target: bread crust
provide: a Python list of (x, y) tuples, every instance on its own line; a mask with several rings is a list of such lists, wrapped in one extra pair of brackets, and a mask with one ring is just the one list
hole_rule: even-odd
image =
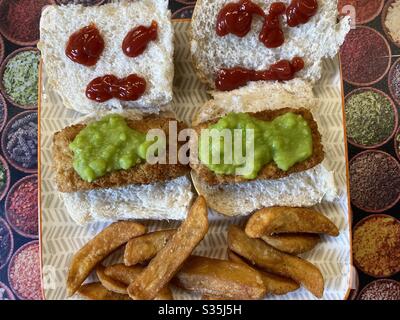
[[(194, 70), (199, 80), (210, 87), (214, 89), (215, 85), (212, 80), (208, 78), (201, 68), (200, 68), (198, 60), (198, 55), (193, 53), (191, 49), (191, 59), (193, 67)], [(192, 21), (198, 18), (198, 17), (201, 13), (202, 4), (203, 0), (197, 0), (193, 11), (192, 17)], [(190, 26), (189, 38), (190, 44), (195, 39), (193, 27), (192, 23)]]
[[(188, 174), (190, 170), (189, 166), (179, 164), (151, 164), (145, 163), (139, 164), (127, 170), (121, 170), (112, 172), (91, 182), (84, 181), (76, 172), (73, 167), (73, 152), (69, 149), (69, 145), (81, 130), (85, 128), (86, 124), (78, 124), (66, 128), (54, 135), (53, 142), (53, 157), (56, 175), (56, 184), (60, 192), (70, 192), (85, 191), (97, 189), (119, 187), (131, 184), (147, 184), (172, 180)], [(144, 133), (151, 129), (162, 129), (166, 136), (168, 142), (169, 122), (175, 119), (167, 118), (158, 118), (154, 116), (150, 116), (140, 120), (127, 120), (128, 126), (134, 129)], [(178, 122), (178, 130), (182, 130), (186, 127), (183, 123)], [(167, 147), (167, 160), (168, 158), (168, 145)]]
[[(278, 168), (276, 164), (272, 162), (264, 166), (260, 171), (256, 179), (251, 180), (264, 179), (279, 179), (290, 175), (294, 173), (305, 171), (314, 167), (323, 161), (324, 157), (324, 153), (323, 146), (321, 142), (321, 136), (318, 130), (318, 126), (311, 112), (304, 108), (297, 109), (289, 108), (283, 108), (276, 110), (268, 110), (256, 113), (249, 113), (249, 115), (261, 120), (270, 121), (281, 115), (290, 112), (300, 115), (306, 120), (310, 127), (312, 135), (313, 145), (313, 153), (310, 158), (291, 167), (288, 171), (284, 171)], [(252, 181), (241, 176), (227, 175), (223, 175), (217, 174), (208, 169), (208, 167), (200, 163), (197, 164), (191, 163), (192, 168), (200, 178), (200, 179), (210, 185), (231, 184)], [(214, 120), (200, 124), (194, 128), (199, 136), (202, 129), (205, 129), (211, 125), (216, 123), (219, 119), (214, 119)]]

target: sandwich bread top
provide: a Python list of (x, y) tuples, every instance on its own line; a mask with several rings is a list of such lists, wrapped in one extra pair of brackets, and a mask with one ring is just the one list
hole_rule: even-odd
[[(41, 51), (49, 82), (60, 95), (66, 107), (85, 114), (109, 110), (115, 111), (130, 109), (135, 109), (145, 113), (159, 113), (172, 99), (172, 85), (174, 72), (173, 63), (173, 30), (170, 18), (170, 13), (167, 8), (168, 0), (139, 0), (137, 1), (123, 1), (97, 6), (85, 7), (81, 5), (49, 6), (43, 11), (40, 26), (41, 38), (38, 46)], [(107, 101), (99, 102), (89, 99), (86, 94), (88, 86), (92, 81), (110, 74), (120, 80), (132, 75), (137, 75), (145, 80), (146, 86), (144, 93), (136, 100), (126, 101), (113, 97)], [(73, 61), (66, 54), (67, 43), (73, 34), (88, 26), (95, 26), (104, 42), (104, 48), (95, 64), (90, 67)], [(123, 43), (129, 32), (138, 27), (150, 28), (154, 21), (157, 25), (157, 35), (155, 39), (149, 42), (146, 49), (140, 54), (136, 56), (128, 56), (123, 49)]]
[[(223, 68), (242, 68), (259, 71), (268, 69), (279, 61), (284, 60), (292, 61), (296, 56), (304, 60), (304, 68), (295, 74), (296, 77), (312, 82), (319, 80), (321, 76), (321, 63), (323, 58), (334, 57), (350, 29), (349, 18), (345, 18), (337, 24), (337, 0), (317, 0), (318, 9), (315, 15), (307, 22), (294, 27), (289, 27), (285, 13), (279, 18), (284, 37), (284, 41), (282, 45), (276, 48), (267, 48), (259, 38), (260, 31), (263, 27), (263, 17), (254, 13), (250, 30), (245, 36), (241, 37), (231, 33), (222, 36), (218, 35), (216, 30), (218, 17), (222, 9), (228, 4), (238, 4), (239, 0), (198, 0), (194, 12), (192, 20), (192, 29), (191, 52), (200, 79), (214, 88), (216, 75)], [(278, 2), (275, 0), (252, 0), (251, 2), (259, 6), (267, 14), (272, 4)], [(281, 0), (288, 6), (294, 0)]]

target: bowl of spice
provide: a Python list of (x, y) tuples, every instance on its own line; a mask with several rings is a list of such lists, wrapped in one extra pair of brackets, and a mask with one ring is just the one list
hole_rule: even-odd
[(359, 148), (370, 149), (377, 148), (387, 143), (394, 136), (398, 123), (398, 112), (396, 106), (390, 97), (383, 92), (374, 88), (369, 87), (355, 90), (349, 93), (345, 98), (346, 129), (348, 142), (354, 146)]
[(382, 11), (382, 26), (385, 33), (387, 37), (392, 43), (398, 47), (400, 47), (400, 26), (399, 22), (400, 18), (400, 0), (388, 0)]
[(376, 18), (380, 13), (384, 5), (384, 0), (338, 0), (338, 9), (339, 13), (344, 13), (343, 11), (345, 6), (350, 6), (354, 8), (356, 15), (356, 19), (355, 24), (364, 24), (370, 22)]
[(0, 301), (11, 300), (15, 300), (15, 297), (12, 292), (6, 285), (1, 282), (0, 283)]
[(391, 62), (391, 50), (388, 41), (377, 31), (369, 27), (363, 26), (359, 26), (355, 29), (350, 30), (340, 50), (340, 55), (343, 79), (350, 84), (357, 86), (370, 86), (382, 80), (389, 70)]
[(54, 4), (54, 0), (0, 0), (0, 33), (8, 40), (13, 43), (21, 46), (36, 45), (39, 39), (39, 26), (41, 13), (44, 6)]
[(2, 61), (3, 61), (4, 57), (5, 48), (3, 39), (1, 35), (0, 36), (0, 65)]
[(31, 176), (25, 177), (18, 181), (10, 190), (6, 198), (5, 205), (5, 215), (8, 222), (13, 229), (19, 234), (25, 237), (37, 239), (38, 235), (38, 213), (39, 215), (38, 206), (38, 175), (33, 175)]
[(399, 59), (395, 61), (390, 70), (388, 78), (388, 85), (390, 92), (390, 93), (393, 98), (397, 103), (398, 104), (400, 104), (400, 59)]
[(40, 53), (36, 48), (29, 47), (16, 50), (5, 59), (0, 68), (0, 90), (8, 101), (18, 107), (25, 109), (32, 109), (37, 108), (38, 94), (38, 73), (39, 69)]
[(0, 132), (2, 131), (7, 121), (8, 113), (7, 104), (5, 99), (0, 92)]
[(8, 224), (4, 219), (0, 218), (0, 270), (5, 267), (9, 260), (13, 251), (14, 247), (14, 241), (12, 232)]
[(376, 278), (387, 277), (391, 277), (400, 271), (400, 221), (391, 216), (382, 214), (374, 214), (363, 219), (356, 224), (353, 230), (353, 260), (356, 267), (366, 274)]
[(8, 271), (8, 278), (10, 286), (16, 296), (22, 300), (42, 300), (43, 297), (41, 285), (40, 260), (40, 250), (38, 241), (32, 241), (19, 248), (14, 254), (9, 264)]
[(61, 5), (76, 4), (81, 4), (85, 6), (100, 5), (104, 3), (106, 1), (104, 0), (55, 0), (57, 4)]
[(352, 158), (349, 165), (350, 181), (350, 195), (351, 203), (356, 207), (364, 211), (372, 213), (379, 213), (387, 210), (396, 205), (400, 198), (400, 164), (394, 157), (382, 151), (376, 150), (371, 150), (362, 152)]
[(398, 159), (400, 160), (400, 126), (399, 128), (395, 135), (394, 144), (396, 154)]
[(33, 173), (37, 172), (38, 128), (37, 120), (38, 122), (37, 111), (26, 111), (17, 115), (11, 119), (3, 131), (1, 144), (3, 153), (8, 162), (15, 168), (26, 173)]
[(5, 159), (1, 156), (0, 157), (0, 202), (4, 198), (8, 190), (10, 183), (10, 171), (7, 163)]
[(398, 281), (390, 279), (379, 279), (381, 280), (376, 280), (370, 283), (365, 287), (363, 288), (358, 297), (358, 300), (400, 300), (400, 284)]

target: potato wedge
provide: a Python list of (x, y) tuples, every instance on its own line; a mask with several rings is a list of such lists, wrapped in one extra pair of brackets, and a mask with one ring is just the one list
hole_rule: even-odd
[(124, 265), (125, 264), (114, 264), (116, 265), (107, 266), (104, 271), (105, 275), (122, 283), (126, 285), (127, 286), (135, 280), (140, 273), (144, 270), (144, 266), (133, 266), (129, 267)]
[(132, 299), (147, 300), (154, 299), (158, 293), (174, 276), (178, 272), (182, 265), (206, 234), (208, 230), (208, 212), (206, 203), (204, 198), (200, 196), (194, 203), (190, 210), (186, 220), (181, 225), (171, 239), (167, 243), (150, 262), (144, 270), (128, 288), (128, 293)]
[(309, 262), (300, 258), (286, 254), (270, 246), (262, 240), (249, 238), (244, 231), (243, 231), (236, 226), (230, 225), (228, 232), (228, 245), (231, 250), (243, 257), (264, 270), (286, 277), (290, 278), (302, 285), (318, 298), (322, 297), (324, 289), (324, 279), (319, 269)]
[[(104, 273), (106, 276), (119, 282), (124, 284), (125, 288), (125, 292), (127, 293), (127, 288), (137, 277), (145, 268), (141, 266), (134, 266), (128, 267), (123, 264), (117, 264), (115, 265), (109, 266), (105, 268)], [(155, 300), (173, 300), (173, 294), (168, 284), (163, 288), (162, 288), (154, 299)]]
[(254, 268), (254, 266), (250, 266), (247, 261), (230, 250), (228, 250), (228, 259), (231, 261), (244, 264), (255, 269), (260, 272), (261, 277), (268, 294), (282, 295), (298, 290), (300, 287), (300, 285), (292, 279), (273, 274)]
[(97, 282), (95, 283), (85, 284), (80, 287), (77, 292), (81, 297), (92, 300), (131, 300), (128, 295), (124, 294), (117, 293), (107, 290), (101, 283)]
[(260, 299), (264, 297), (266, 293), (266, 289), (262, 280), (260, 273), (254, 269), (244, 264), (230, 261), (197, 256), (190, 256), (181, 269), (174, 278), (177, 285), (184, 289), (198, 292), (203, 294), (220, 297), (226, 297), (232, 299)]
[(96, 273), (98, 278), (100, 282), (107, 290), (118, 293), (127, 295), (127, 285), (117, 280), (110, 277), (105, 274), (105, 268), (103, 265), (99, 264), (96, 268)]
[(283, 252), (295, 255), (301, 254), (307, 252), (311, 250), (318, 244), (320, 240), (320, 236), (318, 234), (296, 233), (289, 233), (285, 234), (265, 235), (260, 238), (271, 246)]
[(269, 235), (283, 233), (316, 233), (327, 234), (333, 236), (339, 236), (339, 231), (332, 221), (322, 214), (312, 209), (306, 208), (274, 207), (271, 208), (266, 208), (256, 211), (249, 219), (246, 226), (245, 231), (248, 236), (252, 238), (259, 238), (265, 235)]
[(112, 224), (103, 230), (76, 253), (72, 259), (69, 269), (67, 280), (67, 292), (69, 296), (73, 295), (96, 266), (99, 263), (107, 257), (111, 253), (134, 237), (144, 234), (146, 232), (146, 228), (141, 224), (129, 221), (120, 221)]
[(230, 300), (234, 300), (236, 299), (232, 299), (227, 297), (221, 297), (217, 296), (207, 295), (203, 294), (201, 300), (212, 300), (216, 301), (220, 300), (218, 301)]
[(124, 261), (125, 265), (130, 266), (146, 262), (153, 258), (166, 244), (172, 237), (176, 230), (163, 230), (150, 233), (133, 239), (128, 242), (125, 249), (124, 254)]

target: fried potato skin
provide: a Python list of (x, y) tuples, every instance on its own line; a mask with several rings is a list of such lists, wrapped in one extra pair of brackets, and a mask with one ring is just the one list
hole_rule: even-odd
[[(84, 180), (77, 174), (73, 167), (73, 153), (69, 148), (69, 144), (73, 141), (80, 131), (87, 126), (83, 124), (78, 124), (66, 128), (61, 131), (56, 133), (53, 138), (53, 157), (55, 166), (57, 189), (61, 192), (70, 192), (85, 191), (97, 189), (112, 188), (120, 187), (131, 184), (147, 184), (172, 180), (184, 175), (188, 174), (190, 170), (189, 166), (179, 164), (152, 164), (144, 163), (134, 166), (128, 170), (121, 170), (115, 171), (97, 179), (91, 183)], [(158, 118), (154, 116), (150, 116), (140, 120), (127, 120), (128, 126), (141, 132), (146, 133), (151, 129), (160, 129), (166, 133), (166, 137), (168, 142), (169, 125), (169, 121), (177, 121), (173, 119), (163, 118)], [(187, 127), (183, 124), (178, 122), (178, 131)], [(168, 146), (167, 148), (167, 160), (168, 158)]]
[(309, 262), (300, 258), (281, 252), (270, 246), (260, 239), (253, 239), (248, 237), (245, 232), (240, 229), (236, 226), (230, 225), (228, 232), (228, 243), (229, 249), (240, 255), (259, 267), (269, 272), (293, 279), (293, 280), (302, 285), (307, 289), (315, 296), (319, 298), (323, 297), (324, 285), (324, 279), (319, 269)]
[(327, 217), (313, 209), (307, 208), (275, 207), (266, 208), (256, 211), (249, 219), (246, 225), (245, 231), (248, 236), (252, 238), (259, 238), (265, 235), (269, 235), (283, 233), (310, 233), (327, 234), (333, 236), (339, 236), (339, 229)]
[(140, 266), (132, 266), (128, 267), (123, 264), (114, 264), (116, 265), (107, 266), (104, 271), (105, 275), (118, 281), (125, 284), (127, 286), (134, 281), (137, 277), (144, 269), (144, 267)]
[(214, 296), (210, 295), (204, 295), (206, 294), (202, 295), (201, 301), (202, 300), (211, 300), (218, 301), (231, 300), (235, 300), (233, 299), (232, 299), (225, 297)]
[(107, 290), (101, 283), (97, 282), (98, 283), (93, 283), (82, 285), (77, 292), (81, 297), (92, 300), (131, 300), (128, 295), (124, 294), (117, 293)]
[(291, 279), (270, 273), (254, 268), (254, 266), (250, 266), (243, 258), (239, 256), (235, 253), (228, 249), (228, 258), (229, 260), (237, 263), (241, 263), (253, 268), (259, 272), (261, 276), (263, 282), (268, 294), (278, 295), (282, 295), (298, 290), (300, 285)]
[(70, 264), (67, 280), (67, 292), (69, 296), (73, 295), (96, 266), (99, 263), (107, 257), (111, 253), (134, 237), (142, 235), (146, 232), (146, 227), (138, 223), (129, 221), (121, 221), (112, 224), (102, 231), (84, 246), (74, 255)]
[[(313, 147), (313, 153), (310, 158), (302, 162), (296, 164), (287, 171), (284, 171), (278, 168), (275, 163), (272, 162), (263, 167), (259, 173), (256, 179), (278, 179), (288, 176), (293, 173), (305, 171), (314, 167), (323, 161), (324, 157), (323, 147), (321, 141), (321, 136), (318, 130), (318, 126), (310, 111), (304, 108), (297, 109), (289, 108), (284, 108), (277, 110), (268, 110), (256, 113), (248, 113), (258, 119), (266, 121), (270, 121), (281, 115), (290, 112), (301, 115), (306, 120), (310, 127), (312, 133)], [(251, 181), (240, 176), (228, 175), (222, 175), (216, 174), (208, 169), (208, 167), (201, 163), (197, 164), (193, 163), (191, 167), (203, 181), (210, 185), (216, 185), (230, 183), (238, 183)], [(211, 125), (216, 123), (219, 119), (215, 119), (215, 120), (204, 123), (194, 128), (199, 135), (201, 130), (207, 128)]]
[(96, 274), (101, 284), (108, 290), (113, 292), (127, 295), (127, 285), (117, 280), (110, 277), (105, 274), (105, 268), (103, 265), (99, 264), (96, 268)]
[(166, 244), (172, 237), (177, 230), (174, 229), (170, 230), (166, 230), (156, 231), (133, 239), (128, 242), (125, 249), (124, 254), (124, 264), (128, 266), (132, 266), (138, 264), (143, 263), (153, 258)]
[(190, 256), (182, 268), (175, 277), (176, 284), (184, 289), (198, 292), (203, 294), (234, 299), (260, 299), (264, 297), (266, 292), (260, 273), (254, 269), (244, 264), (230, 261), (197, 256)]
[(186, 219), (181, 225), (171, 239), (158, 253), (144, 270), (128, 288), (128, 293), (132, 299), (141, 300), (149, 300), (154, 299), (158, 292), (162, 288), (173, 278), (185, 261), (191, 254), (200, 241), (204, 238), (208, 230), (208, 212), (206, 203), (204, 198), (200, 196), (196, 200), (190, 210)]
[[(116, 265), (109, 266), (104, 269), (104, 274), (108, 277), (123, 284), (125, 287), (125, 291), (127, 295), (127, 289), (129, 285), (133, 282), (144, 269), (144, 267), (140, 266), (132, 266), (128, 267), (123, 264), (114, 264)], [(154, 299), (155, 300), (174, 300), (172, 292), (168, 284), (164, 287), (160, 291)]]
[(295, 255), (301, 254), (312, 250), (320, 241), (320, 236), (317, 234), (309, 234), (303, 233), (299, 234), (293, 233), (288, 233), (286, 234), (265, 235), (260, 238), (271, 246), (283, 252)]

